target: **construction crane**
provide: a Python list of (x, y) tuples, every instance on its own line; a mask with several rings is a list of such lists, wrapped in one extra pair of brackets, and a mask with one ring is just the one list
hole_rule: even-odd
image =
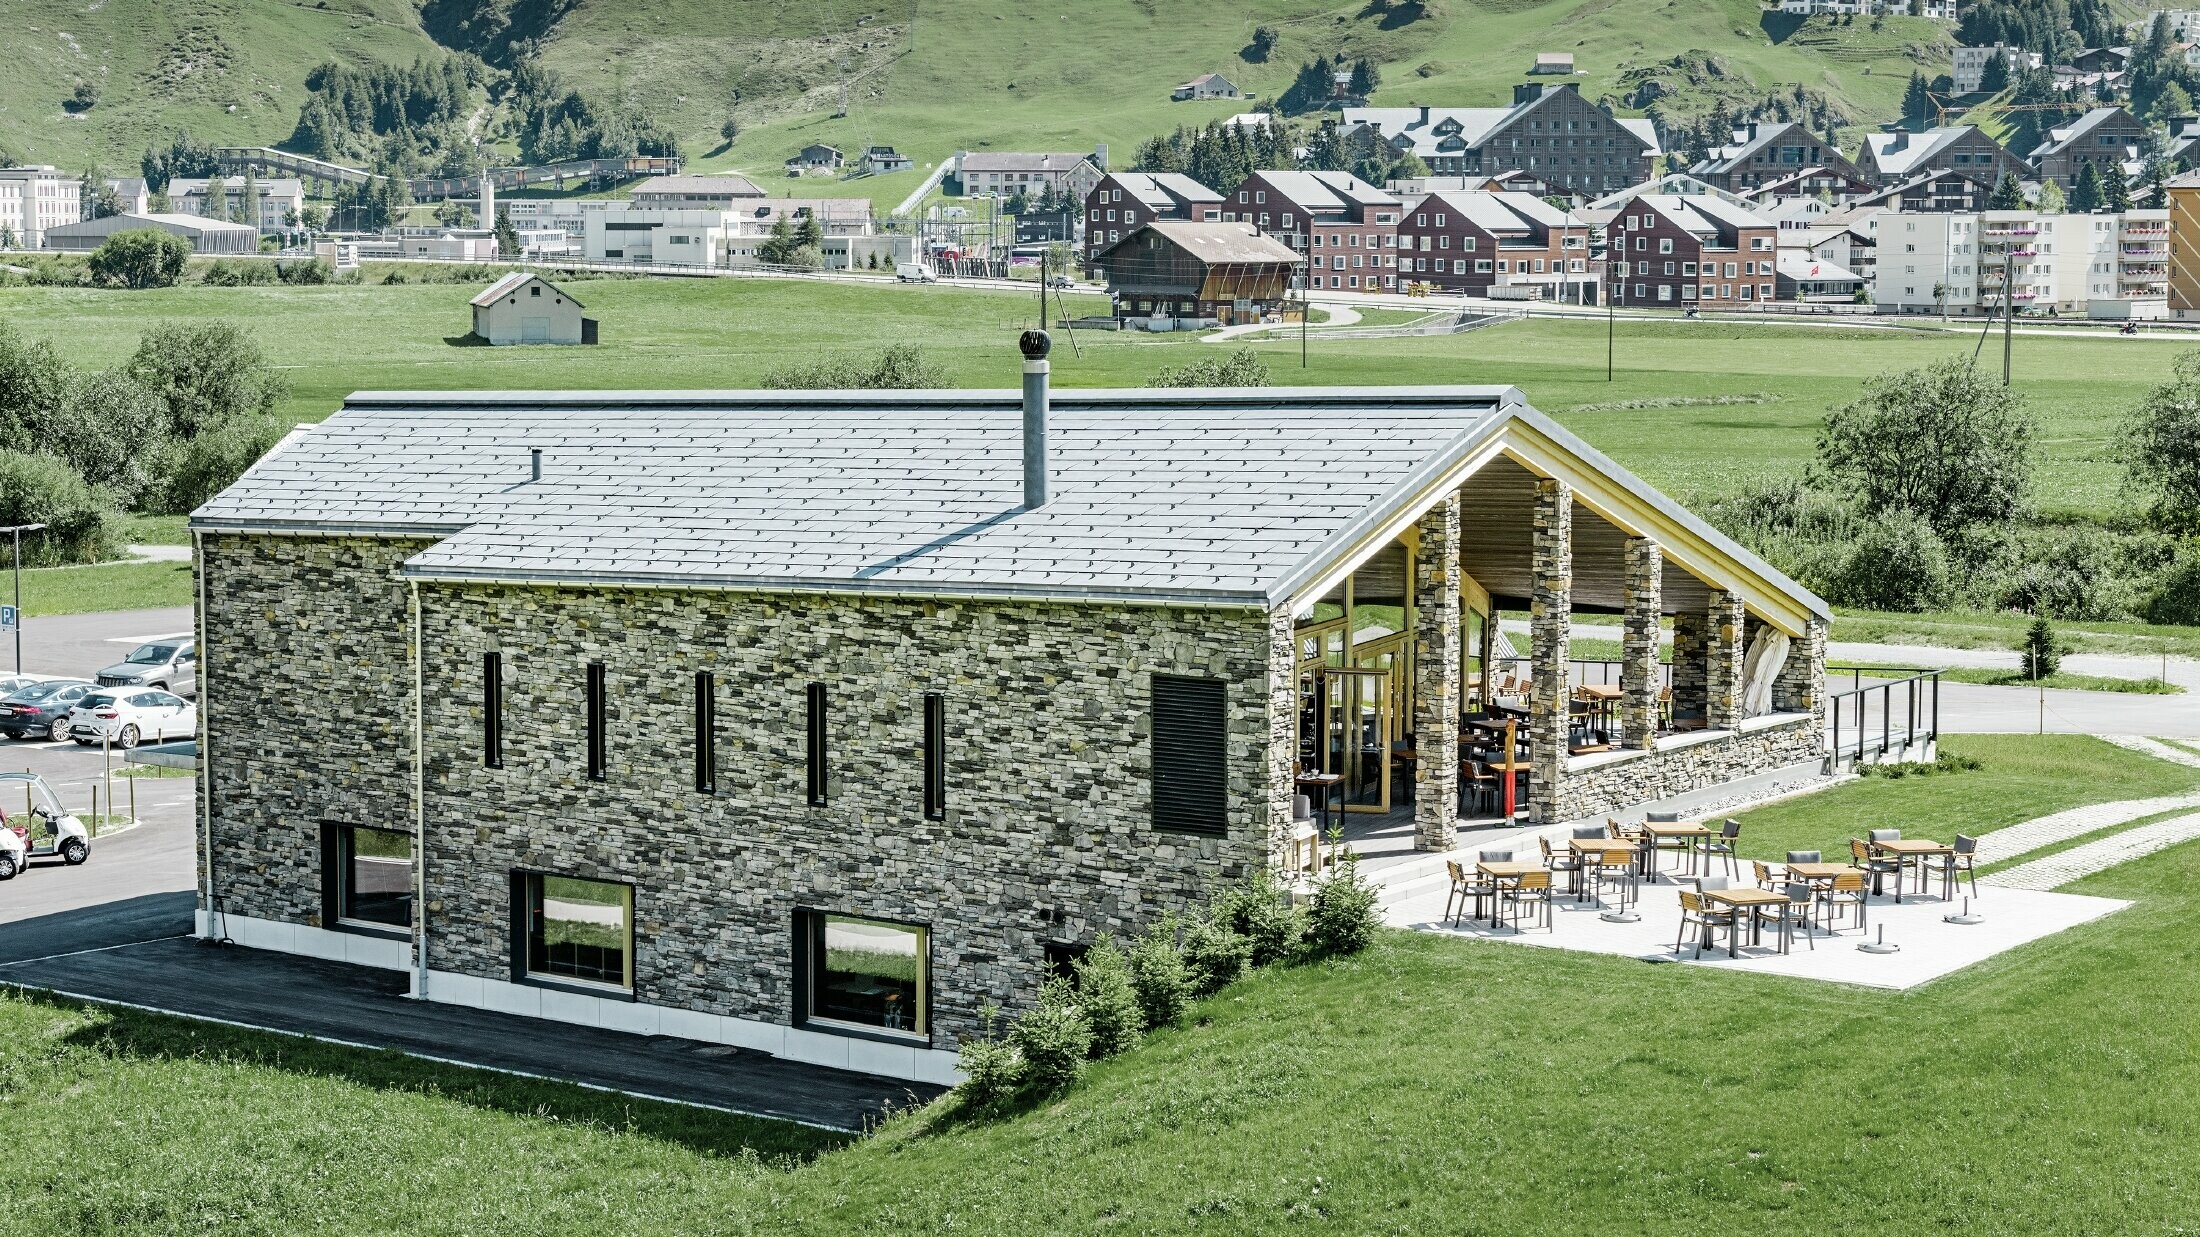
[(1948, 105), (1938, 96), (1927, 91), (1928, 99), (1933, 103), (1936, 113), (1935, 123), (1937, 127), (1946, 127), (1949, 117), (1980, 108), (1991, 108), (1998, 113), (2033, 112), (2044, 111), (2073, 112), (2082, 110), (2068, 103), (1994, 105), (1990, 104)]

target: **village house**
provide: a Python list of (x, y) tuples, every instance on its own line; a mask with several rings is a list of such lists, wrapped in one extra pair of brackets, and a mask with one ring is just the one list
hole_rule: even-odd
[(1518, 192), (1448, 191), (1411, 199), (1404, 206), (1400, 231), (1399, 278), (1406, 282), (1426, 282), (1444, 291), (1480, 295), (1493, 286), (1536, 285), (1548, 299), (1583, 301), (1593, 297), (1599, 276), (1588, 268), (1589, 227), (1583, 220), (1533, 195)]
[(172, 212), (252, 224), (262, 233), (279, 232), (292, 225), (305, 203), (304, 182), (295, 178), (274, 178), (256, 181), (255, 186), (259, 199), (258, 218), (254, 221), (237, 219), (243, 208), (245, 180), (242, 176), (208, 179), (174, 178), (167, 187)]
[(1516, 84), (1510, 108), (1354, 107), (1345, 109), (1342, 120), (1346, 127), (1368, 125), (1399, 153), (1417, 155), (1434, 175), (1466, 175), (1524, 171), (1562, 192), (1586, 196), (1615, 190), (1649, 179), (1662, 156), (1652, 121), (1621, 118), (1581, 95), (1577, 82)]
[(2096, 107), (2069, 125), (2055, 128), (2031, 154), (2034, 173), (2041, 182), (2053, 181), (2066, 190), (2074, 188), (2085, 164), (2093, 164), (2104, 179), (2128, 182), (2135, 174), (2152, 141), (2147, 125), (2120, 107)]
[(970, 152), (961, 155), (956, 172), (962, 196), (1012, 198), (1020, 193), (1030, 198), (1050, 189), (1080, 202), (1087, 199), (1103, 174), (1106, 161), (1104, 146), (1091, 155), (1062, 153)]
[(1220, 74), (1210, 72), (1176, 86), (1170, 95), (1173, 101), (1220, 99), (1237, 99), (1245, 97), (1234, 84)]
[(1104, 276), (1120, 322), (1141, 329), (1172, 330), (1201, 325), (1225, 325), (1281, 319), (1287, 311), (1295, 317), (1298, 307), (1292, 301), (1294, 280), (1305, 263), (1295, 251), (1248, 223), (1163, 220), (1146, 223), (1094, 254), (1092, 263)]
[(1111, 172), (1101, 178), (1085, 200), (1084, 240), (1087, 260), (1143, 223), (1159, 220), (1202, 222), (1218, 215), (1224, 195), (1181, 173)]
[(597, 321), (583, 317), (583, 306), (559, 287), (531, 272), (515, 271), (503, 276), (471, 299), (472, 334), (492, 345), (591, 344), (597, 343)]
[(1635, 198), (1608, 228), (1607, 239), (1618, 303), (1633, 306), (1732, 308), (1765, 303), (1776, 299), (1776, 226), (1759, 216), (1713, 196), (1652, 195)]
[[(1778, 185), (1788, 191), (1775, 196), (1814, 196), (1820, 188), (1864, 188), (1864, 174), (1839, 149), (1795, 122), (1754, 122), (1733, 131), (1731, 143), (1709, 149), (1707, 156), (1688, 169), (1688, 174), (1703, 182), (1739, 195)], [(1817, 184), (1809, 180), (1812, 173), (1821, 178)]]
[[(1350, 822), (1404, 821), (1422, 851), (1462, 845), (1461, 730), (1494, 724), (1496, 616), (1533, 608), (1524, 718), (1528, 819), (1553, 825), (1823, 760), (1825, 604), (1501, 387), (1048, 391), (1044, 336), (1031, 332), (1018, 391), (662, 392), (363, 392), (285, 441), (192, 517), (201, 663), (198, 935), (404, 973), (413, 997), (641, 1035), (680, 1037), (893, 1077), (948, 1082), (987, 1005), (1027, 1008), (1051, 969), (1104, 932), (1124, 940), (1260, 870), (1297, 878), (1300, 775), (1335, 769)], [(1575, 611), (1624, 616), (1622, 687), (1608, 745), (1578, 741), (1568, 643)]]
[(861, 160), (861, 167), (869, 173), (882, 175), (909, 170), (915, 165), (909, 156), (902, 154), (891, 145), (871, 145), (866, 148)]
[(1400, 199), (1347, 173), (1323, 171), (1257, 171), (1225, 199), (1220, 216), (1224, 221), (1250, 222), (1306, 258), (1311, 288), (1395, 291), (1398, 230), (1402, 206)]
[(13, 233), (15, 246), (27, 249), (41, 248), (46, 230), (76, 223), (83, 220), (82, 184), (79, 178), (49, 165), (0, 167), (0, 227)]
[(1966, 172), (1941, 169), (1926, 171), (1856, 198), (1855, 205), (1913, 212), (1942, 211), (1977, 211), (1986, 209), (1999, 180), (1988, 180), (1991, 169), (1976, 169)]
[(1859, 167), (1864, 176), (1883, 188), (1908, 183), (1929, 172), (1949, 170), (1988, 187), (1989, 192), (2005, 173), (2022, 180), (2031, 177), (2031, 168), (1974, 125), (1956, 125), (1915, 132), (1900, 130), (1866, 134)]
[(1529, 70), (1528, 74), (1542, 76), (1572, 76), (1575, 72), (1575, 58), (1572, 52), (1538, 52)]
[(2170, 213), (2162, 208), (2098, 214), (2046, 213), (2027, 208), (1970, 213), (1884, 214), (1878, 219), (1879, 253), (1874, 300), (1883, 312), (1992, 316), (2008, 309), (2017, 315), (2076, 314), (2107, 320), (2168, 317), (2172, 289)]
[(795, 155), (786, 160), (784, 165), (789, 175), (827, 174), (838, 171), (844, 162), (844, 155), (840, 150), (830, 145), (814, 143), (805, 146)]
[(1985, 46), (1969, 47), (1959, 46), (1953, 50), (1951, 62), (1951, 79), (1956, 94), (1972, 94), (1982, 89), (1982, 83), (1988, 64), (1997, 58), (2002, 58), (2011, 71), (2022, 68), (2040, 69), (2045, 63), (2042, 54), (1999, 43)]

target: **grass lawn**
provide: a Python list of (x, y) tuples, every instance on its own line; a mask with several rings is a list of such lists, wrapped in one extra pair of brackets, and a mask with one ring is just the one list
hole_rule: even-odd
[[(1031, 1233), (1040, 1199), (1049, 1232), (1539, 1233), (1741, 1231), (1793, 1234), (2183, 1232), (2200, 1224), (2200, 1198), (2189, 1188), (2200, 1143), (2200, 1061), (2189, 1040), (2200, 978), (2181, 961), (2200, 951), (2200, 845), (2186, 845), (2083, 881), (2078, 891), (2137, 900), (2135, 907), (1904, 994), (1392, 931), (1355, 959), (1259, 974), (1198, 1007), (1194, 1026), (1158, 1034), (1043, 1108), (981, 1128), (907, 1118), (854, 1145), (811, 1131), (147, 1015), (0, 998), (0, 1107), (19, 1146), (70, 1148), (69, 1156), (23, 1156), (7, 1216), (17, 1230), (283, 1233), (359, 1225), (404, 1232)], [(1948, 739), (1984, 765), (1971, 773), (1855, 783), (1748, 815), (1749, 849), (1830, 843), (1868, 822), (1978, 833), (2072, 803), (2189, 788), (2200, 774), (2077, 737)]]
[[(0, 289), (0, 313), (88, 368), (116, 363), (132, 351), (143, 328), (165, 318), (233, 318), (252, 328), (291, 381), (284, 416), (318, 420), (355, 389), (738, 387), (757, 384), (768, 370), (836, 349), (867, 350), (894, 339), (922, 345), (959, 385), (1011, 386), (1019, 369), (1014, 337), (1033, 320), (1033, 298), (1011, 292), (753, 279), (574, 280), (572, 286), (603, 324), (604, 345), (592, 348), (484, 349), (452, 346), (466, 331), (465, 286), (427, 285), (220, 289), (197, 286), (141, 293), (35, 288)], [(1506, 383), (1674, 496), (1697, 503), (1756, 477), (1795, 474), (1811, 456), (1816, 426), (1829, 406), (1853, 397), (1866, 376), (1969, 350), (1962, 334), (1673, 322), (1624, 322), (1619, 332), (1617, 382), (1605, 382), (1603, 322), (1534, 319), (1457, 336), (1316, 341), (1302, 370), (1296, 334), (1250, 345), (1267, 359), (1279, 384)], [(2019, 347), (2016, 382), (2042, 420), (2040, 506), (2052, 512), (2116, 513), (2128, 505), (2112, 440), (2117, 415), (2167, 375), (2175, 345), (2110, 337), (2026, 337)], [(1190, 339), (1084, 332), (1054, 355), (1056, 381), (1067, 386), (1143, 385), (1158, 368), (1216, 348)], [(1876, 626), (1862, 617), (1845, 618), (1837, 638), (1868, 638), (1921, 626), (1917, 621)], [(1071, 295), (1072, 312), (1103, 310), (1101, 297)], [(2007, 645), (1998, 621), (1969, 636)], [(1638, 399), (1670, 401), (1654, 408), (1610, 406)], [(1749, 404), (1701, 402), (1743, 396)]]
[(1946, 840), (1958, 831), (1976, 835), (2089, 802), (2171, 795), (2200, 787), (2200, 770), (2141, 755), (2088, 736), (1946, 735), (1939, 741), (1942, 753), (1978, 759), (1981, 769), (1891, 779), (1866, 777), (1831, 791), (1776, 803), (1737, 816), (1743, 826), (1742, 854), (1748, 858), (1781, 859), (1789, 849), (1812, 849), (1847, 855), (1847, 841), (1872, 828), (1895, 827), (1914, 835)]
[[(2183, 687), (2157, 678), (2139, 679), (2111, 676), (2058, 672), (2037, 680), (2028, 679), (2021, 672), (1977, 667), (1949, 667), (1938, 669), (1939, 677), (1947, 681), (1996, 686), (2036, 687), (2152, 695), (2183, 694)], [(1868, 677), (1875, 672), (1907, 676), (1915, 667), (1842, 662), (1828, 666), (1829, 678), (1839, 684), (1851, 669), (1861, 669)]]
[(188, 516), (127, 514), (122, 519), (119, 538), (124, 544), (185, 546), (192, 544), (186, 526)]
[(189, 562), (128, 562), (23, 570), (22, 575), (23, 610), (27, 617), (190, 605), (192, 601), (192, 570)]
[[(2020, 645), (2032, 619), (2028, 615), (1943, 612), (1920, 614), (1875, 613), (1842, 611), (1835, 616), (1830, 638), (1837, 641), (1930, 645), (1959, 648), (2015, 649)], [(2085, 622), (2056, 625), (2057, 633), (2073, 651), (2145, 655), (2200, 656), (2200, 628), (2152, 625), (2135, 622)]]

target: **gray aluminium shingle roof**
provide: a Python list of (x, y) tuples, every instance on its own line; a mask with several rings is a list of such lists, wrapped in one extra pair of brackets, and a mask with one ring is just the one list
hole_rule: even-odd
[[(1258, 605), (1386, 504), (1498, 424), (1519, 395), (1507, 387), (1418, 389), (1057, 392), (1051, 411), (1050, 501), (1036, 510), (1022, 510), (1021, 400), (1016, 392), (361, 393), (322, 425), (301, 432), (192, 516), (195, 530), (407, 534), (444, 538), (410, 562), (406, 574), (424, 578), (559, 581)], [(529, 481), (530, 449), (545, 450), (543, 481)]]

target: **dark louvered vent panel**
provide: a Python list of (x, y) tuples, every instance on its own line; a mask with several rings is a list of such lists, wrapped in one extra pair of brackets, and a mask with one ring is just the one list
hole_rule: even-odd
[(1226, 831), (1227, 788), (1226, 767), (1226, 686), (1222, 681), (1156, 675), (1151, 682), (1152, 722), (1151, 741), (1153, 826), (1161, 830), (1219, 835)]

